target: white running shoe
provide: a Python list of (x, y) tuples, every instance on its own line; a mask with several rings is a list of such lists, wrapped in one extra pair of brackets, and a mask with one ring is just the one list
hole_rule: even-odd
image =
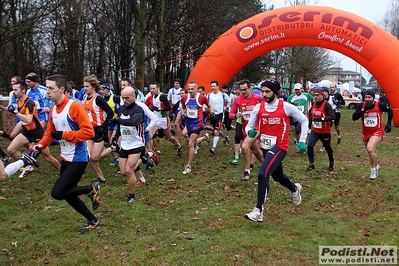
[(244, 217), (249, 220), (256, 222), (262, 222), (263, 220), (263, 212), (262, 212), (256, 207), (249, 213), (245, 214), (245, 216)]
[(378, 166), (375, 168), (371, 168), (370, 171), (370, 177), (368, 177), (372, 180), (375, 180), (378, 176), (380, 168), (378, 168)]
[(326, 149), (325, 148), (324, 146), (322, 147), (321, 147), (319, 151), (322, 152)]
[(191, 168), (187, 166), (186, 166), (183, 172), (181, 172), (185, 175), (190, 173), (191, 172)]
[(302, 198), (300, 193), (301, 193), (302, 186), (298, 183), (295, 183), (297, 189), (296, 191), (292, 193), (293, 201), (294, 205), (300, 205)]
[(28, 165), (28, 167), (27, 165), (19, 176), (18, 179), (21, 180), (25, 179), (26, 176), (34, 170), (34, 169), (32, 165)]
[(195, 147), (195, 151), (194, 149), (195, 154), (197, 154), (200, 148), (198, 145), (196, 146)]
[(206, 139), (206, 140), (210, 146), (211, 143), (210, 141), (210, 137), (209, 133), (205, 133), (205, 135), (204, 135)]

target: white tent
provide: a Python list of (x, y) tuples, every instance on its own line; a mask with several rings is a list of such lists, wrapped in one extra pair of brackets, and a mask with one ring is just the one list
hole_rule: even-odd
[(358, 87), (353, 87), (353, 90), (350, 89), (350, 85), (347, 81), (346, 83), (344, 83), (340, 85), (338, 85), (338, 88), (343, 88), (341, 89), (346, 90), (357, 93), (361, 92), (361, 89), (357, 88)]
[(321, 87), (325, 87), (329, 88), (331, 84), (332, 84), (334, 83), (328, 80), (322, 80), (316, 84), (319, 85)]

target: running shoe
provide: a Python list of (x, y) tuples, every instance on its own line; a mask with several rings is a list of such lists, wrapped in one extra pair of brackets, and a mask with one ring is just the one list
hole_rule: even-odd
[(4, 166), (5, 167), (13, 161), (12, 157), (8, 155), (4, 156), (6, 157), (3, 157), (2, 161)]
[(226, 136), (224, 140), (224, 146), (228, 146), (230, 141), (228, 136)]
[(182, 147), (180, 144), (179, 147), (177, 149), (177, 154), (178, 156), (182, 156)]
[(183, 172), (181, 173), (185, 175), (190, 173), (191, 172), (191, 168), (187, 166), (186, 166)]
[(92, 184), (92, 191), (88, 194), (87, 194), (89, 198), (90, 198), (92, 202), (92, 206), (93, 210), (96, 210), (99, 206), (101, 201), (100, 198), (100, 187), (99, 183), (96, 183)]
[(246, 171), (244, 171), (243, 178), (242, 176), (241, 181), (248, 181), (250, 178), (250, 172)]
[(155, 152), (159, 155), (161, 155), (161, 151), (158, 149), (156, 149)]
[(294, 205), (298, 205), (300, 204), (302, 199), (301, 194), (302, 187), (299, 183), (295, 183), (297, 189), (296, 191), (292, 193), (293, 201)]
[(119, 159), (118, 158), (114, 158), (114, 159), (110, 164), (110, 166), (114, 166), (118, 165)]
[(106, 182), (105, 178), (104, 180), (98, 177), (93, 183), (92, 181), (92, 184), (99, 183), (105, 183)]
[(216, 148), (215, 147), (211, 147), (213, 148), (209, 151), (214, 155), (215, 155), (215, 152)]
[(101, 225), (99, 220), (96, 221), (92, 220), (93, 221), (88, 221), (87, 224), (86, 224), (82, 227), (78, 229), (78, 233), (79, 232), (83, 233), (89, 231), (93, 229), (97, 229), (102, 226)]
[(154, 164), (153, 160), (150, 158), (149, 158), (146, 165), (146, 171), (149, 171), (153, 168)]
[(195, 147), (194, 153), (197, 154), (200, 148), (198, 145), (196, 146)]
[(370, 177), (369, 177), (371, 180), (375, 180), (377, 178), (379, 173), (379, 169), (377, 167), (375, 168), (373, 170), (373, 167), (370, 171)]
[(39, 165), (35, 158), (32, 157), (26, 154), (22, 154), (20, 158), (24, 163), (24, 166), (28, 166), (28, 165), (32, 166), (33, 165), (37, 167), (39, 167)]
[(233, 158), (230, 162), (230, 164), (234, 165), (238, 165), (239, 164), (239, 160), (234, 158), (234, 160)]
[(210, 146), (211, 143), (209, 133), (205, 133), (205, 135), (204, 135), (206, 139), (206, 140)]
[(325, 148), (324, 146), (322, 147), (321, 147), (319, 151), (322, 152), (324, 152)]
[(20, 180), (24, 180), (28, 174), (32, 172), (34, 169), (32, 165), (27, 165), (19, 176), (18, 179)]
[(314, 164), (309, 164), (309, 165), (306, 170), (307, 172), (311, 172), (311, 171), (315, 170), (315, 168)]
[(337, 144), (340, 144), (341, 143), (342, 135), (339, 135), (338, 137)]
[(263, 220), (263, 212), (261, 212), (259, 208), (255, 207), (250, 213), (247, 214), (246, 213), (244, 217), (249, 220), (256, 222), (262, 222)]
[(154, 151), (152, 151), (152, 155), (151, 158), (155, 164), (159, 164), (160, 162), (160, 158), (158, 154)]
[(134, 194), (130, 194), (129, 192), (129, 194), (125, 201), (127, 203), (131, 203), (136, 201), (135, 195)]

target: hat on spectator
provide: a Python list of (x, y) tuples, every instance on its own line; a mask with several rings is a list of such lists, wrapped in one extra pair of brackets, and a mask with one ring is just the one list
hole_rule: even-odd
[(297, 89), (301, 90), (302, 89), (302, 85), (300, 83), (296, 83), (294, 86), (294, 90), (299, 90)]
[(108, 91), (112, 90), (111, 89), (109, 84), (108, 83), (104, 83), (102, 84), (101, 85), (102, 89), (104, 89)]

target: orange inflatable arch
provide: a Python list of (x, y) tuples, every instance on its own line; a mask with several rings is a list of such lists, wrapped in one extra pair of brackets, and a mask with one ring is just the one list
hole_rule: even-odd
[(399, 53), (399, 41), (392, 35), (377, 25), (363, 18), (348, 12), (328, 7), (314, 6), (297, 6), (276, 9), (258, 14), (236, 25), (217, 38), (201, 57), (190, 74), (188, 81), (194, 81), (207, 87), (211, 80), (217, 79), (220, 84), (228, 83), (240, 69), (254, 59), (273, 50), (293, 46), (316, 46), (337, 51), (353, 59), (364, 67), (378, 80), (389, 100), (394, 113), (393, 121), (395, 126), (399, 126), (399, 84), (395, 84), (399, 78), (399, 61), (396, 57)]

